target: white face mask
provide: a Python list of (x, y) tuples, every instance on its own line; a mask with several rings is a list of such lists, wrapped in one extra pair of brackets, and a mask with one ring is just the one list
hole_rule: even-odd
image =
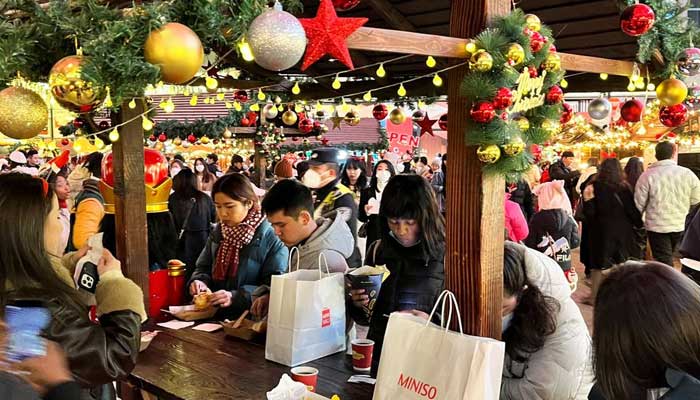
[(306, 186), (311, 189), (317, 189), (321, 187), (322, 181), (321, 175), (313, 169), (309, 169), (304, 175), (302, 179), (302, 183)]
[(513, 313), (510, 313), (505, 316), (502, 317), (502, 332), (504, 332), (509, 328), (513, 318)]
[(197, 165), (196, 167), (196, 171), (199, 172), (203, 172), (205, 168), (205, 166), (201, 165)]
[(175, 177), (181, 170), (180, 168), (171, 168), (171, 177)]
[(378, 182), (386, 184), (390, 179), (391, 175), (390, 171), (386, 170), (379, 170), (381, 171), (377, 171), (376, 176)]

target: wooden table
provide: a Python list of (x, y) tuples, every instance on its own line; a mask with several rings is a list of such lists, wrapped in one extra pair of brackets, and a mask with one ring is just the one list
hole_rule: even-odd
[[(266, 393), (277, 385), (283, 373), (289, 373), (290, 368), (266, 360), (264, 345), (244, 341), (226, 336), (222, 331), (211, 333), (195, 331), (190, 328), (179, 330), (159, 328), (160, 332), (145, 351), (141, 353), (136, 367), (128, 379), (128, 385), (147, 392), (163, 400), (171, 400), (266, 399)], [(353, 375), (351, 357), (341, 353), (306, 364), (320, 370), (317, 393), (330, 398), (335, 393), (343, 400), (371, 400), (374, 386), (366, 384), (348, 383), (348, 378)], [(133, 397), (124, 393), (125, 385), (121, 385), (122, 398), (126, 400)]]

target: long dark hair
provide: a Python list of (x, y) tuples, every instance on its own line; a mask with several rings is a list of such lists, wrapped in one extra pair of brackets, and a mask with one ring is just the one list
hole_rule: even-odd
[(386, 160), (381, 160), (374, 166), (373, 173), (373, 174), (370, 181), (370, 185), (372, 196), (374, 196), (374, 193), (378, 190), (377, 187), (377, 180), (376, 176), (377, 172), (377, 168), (380, 164), (384, 164), (388, 167), (387, 168), (393, 178), (396, 174), (394, 166), (392, 163)]
[(44, 224), (51, 210), (54, 196), (53, 190), (44, 191), (44, 181), (25, 174), (11, 173), (0, 175), (0, 224), (4, 227), (0, 231), (0, 305), (5, 305), (8, 300), (8, 290), (27, 292), (36, 291), (46, 297), (63, 299), (76, 307), (80, 304), (75, 290), (59, 278), (52, 266), (44, 245)]
[(188, 168), (183, 168), (173, 179), (173, 190), (176, 195), (184, 197), (195, 197), (199, 193), (205, 194), (198, 190), (197, 179), (196, 175)]
[(215, 179), (214, 175), (209, 171), (208, 165), (203, 158), (198, 158), (195, 160), (194, 167), (195, 171), (194, 172), (195, 174), (199, 173), (196, 170), (197, 162), (199, 162), (204, 166), (204, 170), (202, 172), (202, 181), (205, 183), (209, 183), (210, 181)]
[(612, 270), (600, 286), (594, 307), (594, 333), (593, 340), (595, 377), (605, 397), (609, 399), (633, 399), (646, 398), (647, 389), (668, 386), (664, 376), (667, 369), (676, 369), (700, 379), (700, 287), (683, 274), (664, 264), (656, 262), (634, 262), (630, 261)]
[(595, 179), (597, 182), (606, 184), (614, 188), (618, 191), (630, 187), (624, 178), (624, 173), (618, 158), (608, 158), (603, 161), (598, 168), (598, 173)]
[(629, 158), (629, 160), (624, 169), (626, 180), (630, 186), (633, 191), (636, 186), (636, 183), (644, 171), (643, 168), (643, 163), (640, 158), (636, 157)]
[(415, 175), (398, 175), (391, 178), (383, 192), (379, 214), (382, 218), (383, 230), (388, 233), (388, 219), (413, 219), (417, 221), (421, 230), (421, 241), (427, 253), (433, 258), (442, 260), (444, 256), (445, 240), (445, 226), (444, 219), (439, 210), (434, 192), (425, 178)]
[(350, 168), (357, 169), (361, 170), (361, 173), (357, 180), (356, 184), (354, 186), (360, 190), (361, 190), (367, 187), (367, 183), (368, 181), (366, 173), (366, 167), (364, 161), (357, 158), (351, 157), (346, 162), (343, 168), (341, 176), (341, 183), (346, 186), (351, 185), (350, 180), (347, 174), (347, 169)]
[(518, 302), (513, 312), (513, 317), (510, 325), (501, 336), (506, 345), (506, 352), (512, 361), (525, 362), (530, 355), (543, 347), (547, 337), (556, 331), (557, 314), (560, 306), (557, 300), (549, 296), (544, 295), (539, 288), (531, 283), (527, 275), (525, 264), (525, 247), (506, 241), (504, 251), (504, 267), (503, 271), (504, 285), (504, 297), (516, 297)]

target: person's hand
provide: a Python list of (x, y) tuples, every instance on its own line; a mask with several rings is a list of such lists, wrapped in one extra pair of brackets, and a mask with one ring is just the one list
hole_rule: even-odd
[(28, 358), (14, 366), (20, 372), (22, 377), (38, 392), (43, 396), (51, 388), (63, 383), (68, 382), (73, 380), (68, 366), (66, 355), (57, 343), (50, 341), (46, 341), (47, 347), (47, 351), (45, 356)]
[(366, 204), (364, 207), (365, 213), (369, 214), (371, 212), (372, 208), (369, 204)]
[(354, 305), (359, 308), (365, 306), (369, 305), (369, 297), (365, 289), (350, 289), (350, 295), (352, 299)]
[(210, 304), (214, 306), (218, 306), (224, 308), (231, 306), (232, 302), (232, 293), (226, 290), (220, 290), (211, 294), (209, 297)]
[(195, 280), (190, 284), (189, 291), (190, 291), (190, 295), (194, 296), (198, 294), (203, 292), (207, 292), (209, 289), (207, 285), (203, 282), (199, 280)]
[(107, 272), (112, 270), (116, 270), (121, 271), (121, 265), (120, 261), (113, 256), (109, 250), (103, 248), (103, 253), (101, 258), (98, 264), (98, 274), (101, 276)]
[(87, 244), (80, 249), (76, 251), (76, 259), (78, 260), (86, 255), (90, 248)]
[(410, 310), (400, 311), (400, 313), (408, 314), (421, 318), (425, 320), (429, 320), (430, 318), (429, 314), (426, 313), (422, 311), (414, 309)]
[(250, 310), (252, 315), (256, 318), (260, 319), (268, 315), (269, 298), (269, 294), (265, 294), (265, 295), (258, 297), (253, 303)]

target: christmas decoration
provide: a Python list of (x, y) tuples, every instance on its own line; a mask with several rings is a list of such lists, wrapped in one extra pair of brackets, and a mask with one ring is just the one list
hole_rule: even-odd
[(28, 89), (16, 87), (8, 87), (0, 92), (0, 132), (9, 137), (15, 139), (29, 139), (39, 134), (42, 130), (46, 128), (48, 120), (48, 111), (47, 106), (40, 96), (36, 93)]
[(506, 58), (509, 65), (515, 67), (521, 65), (525, 59), (525, 53), (524, 49), (520, 44), (516, 43), (511, 43), (508, 47), (506, 54)]
[(240, 120), (240, 125), (243, 127), (247, 127), (251, 126), (251, 120), (247, 117), (242, 117)]
[(680, 73), (687, 77), (691, 77), (697, 75), (700, 71), (700, 49), (694, 47), (690, 47), (685, 49), (678, 60), (676, 64), (678, 69)]
[(626, 8), (621, 15), (620, 20), (620, 26), (622, 31), (631, 36), (640, 36), (647, 32), (654, 25), (655, 19), (655, 15), (653, 9), (647, 5), (643, 4), (635, 4)]
[(639, 122), (641, 119), (642, 113), (644, 106), (642, 102), (636, 99), (632, 99), (624, 103), (620, 110), (621, 118), (623, 120), (626, 122)]
[(573, 109), (570, 104), (566, 103), (562, 103), (563, 111), (561, 115), (560, 122), (561, 124), (565, 124), (569, 122), (573, 117), (574, 114)]
[(358, 5), (360, 4), (360, 0), (332, 0), (333, 8), (334, 6), (335, 10), (341, 12), (348, 11), (354, 8)]
[(528, 29), (526, 33), (530, 39), (530, 47), (532, 52), (535, 53), (539, 52), (544, 46), (546, 42), (546, 38), (539, 32), (530, 30)]
[(155, 135), (151, 134), (148, 138), (148, 141), (151, 142), (156, 142), (157, 138)]
[(234, 100), (235, 100), (241, 103), (247, 103), (249, 98), (247, 92), (243, 90), (239, 90), (234, 93)]
[(501, 110), (509, 108), (513, 103), (513, 93), (511, 89), (504, 87), (498, 89), (495, 96), (493, 100), (493, 104), (495, 108)]
[(521, 137), (515, 137), (509, 142), (502, 146), (503, 152), (507, 155), (512, 157), (521, 154), (524, 150), (526, 145), (524, 141), (523, 141)]
[(389, 119), (393, 124), (398, 125), (402, 124), (405, 120), (406, 116), (405, 115), (401, 109), (397, 107), (393, 109), (389, 115)]
[(482, 101), (474, 104), (470, 111), (470, 115), (473, 120), (479, 123), (489, 123), (495, 118), (496, 114), (494, 106), (491, 102)]
[(424, 111), (420, 110), (416, 110), (412, 115), (412, 120), (413, 122), (417, 122), (421, 121), (425, 118), (426, 114)]
[(257, 17), (249, 27), (246, 37), (255, 57), (255, 62), (263, 68), (274, 71), (280, 71), (288, 69), (295, 65), (303, 56), (307, 43), (305, 31), (298, 19), (289, 13), (282, 10), (280, 2), (275, 2), (274, 7), (270, 8)]
[(607, 99), (599, 98), (594, 100), (589, 103), (588, 112), (590, 117), (596, 120), (602, 120), (607, 118), (611, 110), (611, 104)]
[(267, 104), (263, 109), (262, 113), (265, 117), (265, 119), (270, 120), (272, 120), (276, 118), (278, 114), (278, 107), (272, 104)]
[(106, 94), (103, 89), (86, 80), (82, 72), (85, 59), (81, 56), (76, 56), (65, 57), (54, 64), (49, 74), (49, 88), (55, 100), (63, 107), (73, 112), (80, 113), (86, 113), (94, 111), (102, 102)]
[(354, 67), (345, 41), (347, 37), (368, 21), (368, 18), (338, 18), (333, 6), (331, 0), (321, 0), (316, 17), (312, 19), (305, 18), (299, 20), (304, 28), (308, 41), (306, 53), (302, 67), (303, 71), (327, 54), (343, 63), (350, 69), (354, 69)]
[(438, 121), (438, 125), (441, 130), (445, 130), (446, 132), (448, 125), (448, 114), (446, 113), (442, 115), (441, 115)]
[(490, 54), (483, 50), (479, 50), (471, 57), (470, 62), (470, 69), (475, 70), (481, 72), (486, 72), (491, 70), (493, 66), (493, 58)]
[(388, 115), (388, 109), (386, 105), (382, 104), (377, 104), (373, 109), (372, 114), (373, 112), (373, 117), (378, 120), (384, 120)]
[(336, 113), (333, 117), (330, 118), (333, 124), (333, 128), (334, 130), (336, 129), (340, 130), (341, 128), (341, 123), (345, 120), (343, 119), (345, 118), (341, 117)]
[(682, 103), (686, 98), (688, 94), (688, 88), (683, 81), (672, 77), (661, 82), (656, 89), (657, 98), (660, 100), (662, 105), (671, 106)]
[(106, 121), (100, 121), (98, 125), (98, 128), (101, 130), (106, 130), (110, 128), (110, 123)]
[(77, 129), (81, 129), (83, 127), (84, 123), (84, 121), (79, 118), (77, 118), (72, 122), (73, 126)]
[(305, 134), (310, 134), (313, 130), (313, 122), (310, 118), (306, 118), (301, 120), (300, 119), (298, 126), (299, 131)]
[(222, 134), (223, 138), (228, 139), (232, 138), (233, 136), (233, 134), (227, 127)]
[(282, 121), (285, 125), (289, 126), (293, 126), (297, 121), (298, 119), (297, 115), (294, 111), (290, 110), (288, 110), (283, 113), (282, 117)]
[(345, 115), (344, 119), (345, 123), (349, 125), (350, 126), (357, 126), (360, 122), (360, 117), (358, 113), (354, 111), (350, 111)]
[(517, 125), (520, 131), (525, 132), (530, 129), (530, 125), (529, 120), (525, 117), (521, 116), (515, 118), (514, 121)]
[(561, 69), (561, 58), (558, 54), (551, 52), (547, 55), (547, 56), (544, 63), (544, 69), (549, 72), (553, 72), (558, 71)]
[(532, 14), (529, 14), (525, 15), (525, 23), (527, 28), (533, 31), (538, 32), (541, 30), (541, 26), (542, 26), (540, 19), (536, 15)]
[(559, 121), (554, 120), (550, 119), (547, 119), (543, 121), (541, 125), (542, 129), (546, 131), (549, 135), (553, 135), (555, 134), (560, 130), (561, 126), (559, 122)]
[(535, 66), (531, 66), (527, 68), (530, 78), (537, 78), (539, 75), (537, 68), (533, 67)]
[(549, 104), (555, 104), (563, 101), (564, 99), (564, 94), (562, 89), (558, 86), (552, 86), (549, 90), (546, 95), (546, 102)]
[(187, 138), (188, 142), (191, 143), (195, 143), (197, 140), (196, 136), (195, 136), (192, 134), (190, 134)]
[(166, 142), (167, 140), (167, 135), (166, 135), (162, 133), (158, 137), (158, 141), (161, 142)]
[(211, 141), (210, 140), (207, 136), (203, 136), (200, 140), (201, 143), (206, 145), (207, 144)]
[(420, 128), (420, 136), (422, 136), (426, 133), (431, 134), (429, 135), (434, 136), (433, 128), (432, 128), (435, 123), (438, 120), (431, 120), (426, 112), (425, 114), (424, 112), (423, 119), (417, 122), (415, 122)]
[(661, 106), (659, 113), (659, 119), (663, 125), (673, 128), (681, 125), (687, 121), (688, 115), (687, 107), (683, 104), (677, 104), (670, 106)]
[(70, 140), (66, 138), (65, 138), (61, 140), (61, 146), (66, 146), (70, 145)]
[(177, 136), (174, 140), (173, 138), (173, 145), (178, 146), (182, 145), (182, 139), (178, 137)]
[(501, 151), (499, 147), (495, 145), (489, 145), (487, 146), (480, 146), (477, 150), (477, 156), (480, 161), (487, 164), (491, 164), (495, 163), (500, 159), (501, 155)]
[(144, 45), (144, 57), (147, 62), (160, 67), (162, 80), (167, 83), (182, 84), (192, 79), (200, 68), (204, 59), (203, 47), (198, 35), (186, 26), (178, 23), (171, 22), (164, 25), (159, 29), (150, 33)]

